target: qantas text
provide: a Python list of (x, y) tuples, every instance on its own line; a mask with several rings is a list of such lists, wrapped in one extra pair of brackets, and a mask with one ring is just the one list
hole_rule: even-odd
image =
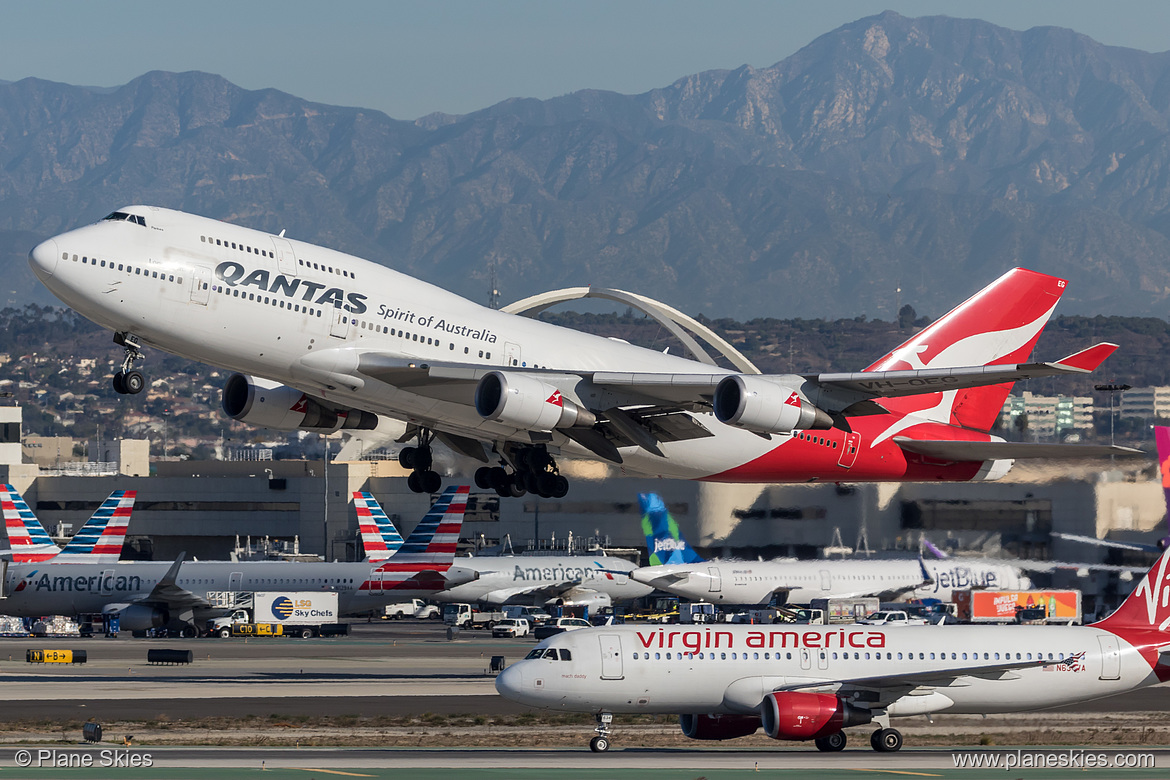
[(347, 293), (339, 288), (327, 288), (325, 284), (297, 278), (290, 279), (280, 273), (270, 278), (269, 271), (260, 269), (247, 273), (243, 266), (234, 262), (225, 262), (218, 265), (215, 270), (216, 276), (230, 286), (253, 287), (273, 295), (279, 293), (290, 299), (296, 298), (299, 292), (299, 300), (323, 306), (331, 306), (356, 314), (364, 314), (367, 309), (365, 302), (367, 296), (359, 293)]

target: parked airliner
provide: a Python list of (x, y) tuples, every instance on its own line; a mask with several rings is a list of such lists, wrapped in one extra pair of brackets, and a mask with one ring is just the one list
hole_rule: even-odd
[(1116, 612), (1092, 626), (907, 626), (887, 629), (879, 626), (727, 625), (696, 627), (609, 626), (560, 634), (547, 639), (497, 677), (496, 690), (510, 700), (551, 710), (595, 713), (599, 726), (590, 746), (596, 753), (608, 749), (613, 713), (678, 714), (684, 735), (699, 740), (723, 740), (752, 734), (761, 729), (777, 740), (813, 740), (819, 749), (832, 752), (846, 747), (845, 728), (877, 724), (869, 740), (875, 751), (898, 751), (903, 736), (890, 725), (891, 718), (944, 712), (982, 714), (1027, 711), (1093, 700), (1170, 680), (1170, 630), (1170, 552), (1165, 553)]
[[(1033, 585), (1018, 563), (991, 559), (904, 559), (882, 560), (836, 559), (810, 560), (785, 559), (761, 561), (703, 560), (688, 543), (658, 494), (639, 494), (650, 559), (665, 562), (635, 569), (630, 575), (634, 580), (686, 599), (729, 605), (804, 604), (816, 598), (879, 595), (891, 598), (934, 598), (950, 601), (952, 591), (973, 588), (1021, 590)], [(1054, 564), (1040, 563), (1037, 568), (1048, 570)]]
[(556, 465), (557, 454), (596, 458), (644, 475), (730, 482), (984, 480), (1002, 476), (1016, 458), (1093, 456), (1119, 449), (1006, 442), (989, 433), (1013, 382), (1019, 379), (1091, 372), (1117, 347), (1102, 343), (1056, 362), (1024, 364), (1067, 285), (1063, 279), (1015, 268), (859, 373), (776, 375), (744, 373), (490, 309), (385, 267), (326, 248), (215, 220), (152, 206), (131, 206), (41, 243), (30, 251), (30, 267), (50, 291), (82, 315), (111, 330), (126, 352), (113, 384), (119, 392), (138, 393), (146, 380), (136, 366), (146, 345), (236, 372), (224, 384), (222, 408), (229, 417), (269, 428), (325, 431), (374, 428), (381, 417), (407, 424), (403, 436), (417, 441), (400, 455), (414, 491), (436, 492), (442, 479), (431, 468), (434, 439), (486, 464), (476, 472), (476, 484), (504, 495), (564, 496), (569, 486)]
[(55, 563), (110, 563), (119, 560), (137, 491), (113, 491), (63, 549), (56, 544), (17, 490), (12, 485), (4, 484), (0, 489), (0, 507), (3, 513), (10, 549), (0, 551), (0, 556), (18, 563), (51, 561)]
[[(629, 561), (601, 554), (591, 555), (478, 556), (458, 559), (459, 567), (476, 573), (476, 579), (435, 592), (429, 599), (442, 602), (500, 605), (508, 603), (575, 607), (586, 606), (594, 610), (612, 605), (616, 601), (630, 600), (650, 594), (654, 589), (633, 580), (628, 575), (637, 566)], [(358, 491), (353, 494), (362, 533), (363, 544), (368, 560), (384, 559), (386, 550), (392, 550), (401, 545), (401, 536), (374, 496), (367, 492)]]
[(246, 562), (186, 561), (182, 555), (174, 562), (69, 563), (0, 564), (3, 588), (0, 600), (0, 614), (27, 617), (50, 615), (118, 614), (122, 629), (133, 631), (162, 627), (185, 636), (195, 636), (207, 618), (225, 614), (231, 605), (218, 596), (246, 591), (297, 590), (338, 591), (340, 614), (353, 615), (381, 609), (387, 604), (418, 597), (429, 598), (437, 591), (474, 579), (477, 573), (452, 564), (469, 492), (468, 486), (450, 486), (440, 497), (391, 559), (361, 562), (319, 562), (251, 561)]

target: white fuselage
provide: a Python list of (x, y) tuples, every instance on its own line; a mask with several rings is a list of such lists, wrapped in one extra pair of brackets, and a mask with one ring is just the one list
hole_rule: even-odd
[[(4, 591), (8, 596), (0, 601), (0, 614), (24, 617), (102, 613), (108, 605), (122, 605), (146, 601), (154, 588), (172, 566), (173, 562), (122, 561), (114, 564), (48, 563), (12, 564), (8, 566)], [(249, 591), (336, 591), (339, 595), (339, 611), (344, 615), (353, 615), (381, 609), (387, 604), (416, 597), (429, 598), (434, 590), (382, 589), (374, 567), (369, 563), (262, 561), (244, 562), (213, 562), (193, 561), (181, 565), (176, 586), (205, 599), (209, 593)]]
[[(788, 594), (784, 603), (805, 604), (816, 598), (880, 595), (950, 600), (952, 591), (971, 588), (1026, 589), (1031, 586), (1030, 580), (1008, 562), (976, 559), (916, 560), (918, 559), (874, 560), (833, 560), (711, 561), (688, 564), (667, 564), (643, 567), (631, 573), (634, 579), (687, 599), (732, 605), (755, 605), (768, 603), (775, 594)], [(923, 566), (929, 576), (924, 578)]]
[[(912, 695), (904, 695), (886, 709), (891, 716), (935, 713), (989, 713), (1034, 710), (1098, 698), (1160, 682), (1136, 648), (1108, 631), (1092, 627), (1021, 626), (910, 626), (887, 629), (857, 624), (835, 627), (777, 626), (657, 627), (612, 626), (552, 636), (537, 647), (568, 649), (570, 660), (531, 658), (512, 664), (497, 679), (497, 690), (508, 699), (533, 706), (564, 711), (675, 714), (755, 713), (767, 693), (785, 688), (834, 692), (846, 681), (940, 672), (939, 682), (923, 681)], [(1065, 658), (1072, 663), (979, 675), (976, 669), (948, 681), (946, 670)]]
[(443, 602), (478, 602), (486, 604), (524, 603), (533, 604), (556, 602), (567, 605), (586, 604), (597, 607), (610, 605), (614, 602), (639, 598), (652, 592), (653, 588), (632, 580), (627, 573), (636, 567), (628, 561), (616, 557), (562, 556), (487, 556), (456, 559), (457, 566), (477, 572), (478, 579), (436, 593), (431, 598)]

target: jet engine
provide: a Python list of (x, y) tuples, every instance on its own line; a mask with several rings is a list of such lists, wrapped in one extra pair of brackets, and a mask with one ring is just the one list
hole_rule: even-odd
[(755, 733), (761, 727), (761, 720), (759, 716), (727, 715), (684, 714), (679, 716), (680, 728), (686, 737), (697, 740), (725, 740), (748, 736)]
[(476, 388), (474, 398), (476, 411), (485, 419), (504, 423), (520, 429), (550, 431), (557, 428), (590, 427), (596, 423), (596, 417), (589, 411), (563, 395), (559, 389), (533, 376), (512, 372), (492, 371), (481, 378)]
[(857, 707), (832, 694), (792, 692), (774, 692), (765, 696), (760, 706), (760, 719), (766, 734), (775, 740), (810, 740), (834, 734), (845, 728), (867, 724), (872, 721), (872, 713), (868, 709)]
[(130, 631), (144, 631), (163, 626), (168, 620), (168, 614), (163, 610), (145, 605), (130, 605), (115, 613), (119, 616), (120, 629)]
[(373, 430), (378, 424), (377, 415), (365, 411), (343, 408), (327, 407), (317, 400), (296, 389), (263, 379), (236, 373), (227, 378), (222, 395), (222, 410), (228, 417), (260, 427), (289, 431), (294, 430), (335, 431), (341, 429)]
[(756, 375), (735, 374), (720, 381), (715, 390), (713, 401), (714, 414), (721, 422), (760, 433), (785, 433), (798, 429), (828, 429), (832, 427), (832, 420), (829, 415), (805, 399), (794, 387), (803, 380), (796, 376), (765, 377)]
[(556, 606), (565, 607), (589, 607), (591, 614), (603, 608), (612, 607), (612, 599), (609, 594), (586, 588), (573, 587), (555, 597), (544, 601), (544, 607), (549, 608)]

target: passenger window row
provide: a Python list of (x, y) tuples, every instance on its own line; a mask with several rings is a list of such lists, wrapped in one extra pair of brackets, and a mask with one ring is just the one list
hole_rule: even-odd
[[(125, 273), (152, 278), (171, 283), (183, 284), (183, 276), (177, 277), (173, 274), (163, 273), (153, 270), (121, 263), (116, 264), (112, 261), (101, 260), (84, 256), (80, 256), (80, 264), (120, 271), (126, 270)], [(79, 262), (79, 256), (73, 253), (71, 262)], [(62, 253), (62, 259), (67, 261), (70, 257), (69, 253)]]
[(201, 236), (201, 241), (210, 244), (214, 243), (214, 245), (254, 254), (270, 258), (276, 258), (273, 251), (255, 248), (234, 242), (230, 242), (226, 240), (216, 239), (206, 236)]
[[(430, 346), (440, 347), (442, 342), (440, 340), (393, 328), (363, 320), (359, 321), (355, 319), (354, 323), (364, 330), (370, 330), (376, 333), (381, 333), (402, 338), (408, 341), (420, 342)], [(478, 350), (478, 358), (491, 360), (491, 353)], [(452, 351), (456, 349), (455, 343), (448, 342), (449, 350)], [(470, 348), (465, 346), (463, 354), (470, 354)]]
[(323, 310), (313, 308), (289, 301), (252, 292), (242, 291), (238, 288), (228, 288), (222, 285), (213, 285), (211, 289), (215, 292), (223, 294), (229, 297), (239, 298), (299, 313), (303, 313), (320, 318)]
[(825, 437), (813, 436), (801, 431), (794, 431), (792, 437), (805, 441), (822, 446), (830, 447), (837, 450), (838, 444), (836, 441), (831, 441)]
[[(981, 659), (979, 653), (956, 652), (946, 653), (929, 653), (919, 652), (916, 659), (914, 653), (892, 652), (866, 652), (854, 651), (851, 656), (849, 652), (835, 652), (831, 654), (832, 660), (896, 660), (913, 660), (934, 660), (943, 661), (968, 660), (1001, 660), (1001, 653), (984, 652)], [(749, 653), (720, 652), (717, 659), (716, 652), (680, 652), (653, 653), (653, 660), (692, 660), (749, 660)], [(1007, 652), (1003, 654), (1003, 661), (1057, 660), (1064, 658), (1071, 658), (1074, 653), (1058, 656), (1053, 653), (1027, 653), (1016, 652), (1013, 660), (1012, 653)], [(633, 660), (651, 660), (651, 654), (647, 652), (633, 652)], [(776, 651), (774, 660), (793, 660), (792, 652), (781, 653)], [(761, 652), (752, 652), (750, 660), (760, 660)], [(817, 650), (820, 659), (827, 659), (826, 650)], [(764, 660), (773, 660), (770, 652), (761, 653)]]
[(314, 262), (298, 259), (299, 265), (318, 270), (333, 273), (352, 279), (357, 277), (348, 271), (339, 267), (328, 266)]

